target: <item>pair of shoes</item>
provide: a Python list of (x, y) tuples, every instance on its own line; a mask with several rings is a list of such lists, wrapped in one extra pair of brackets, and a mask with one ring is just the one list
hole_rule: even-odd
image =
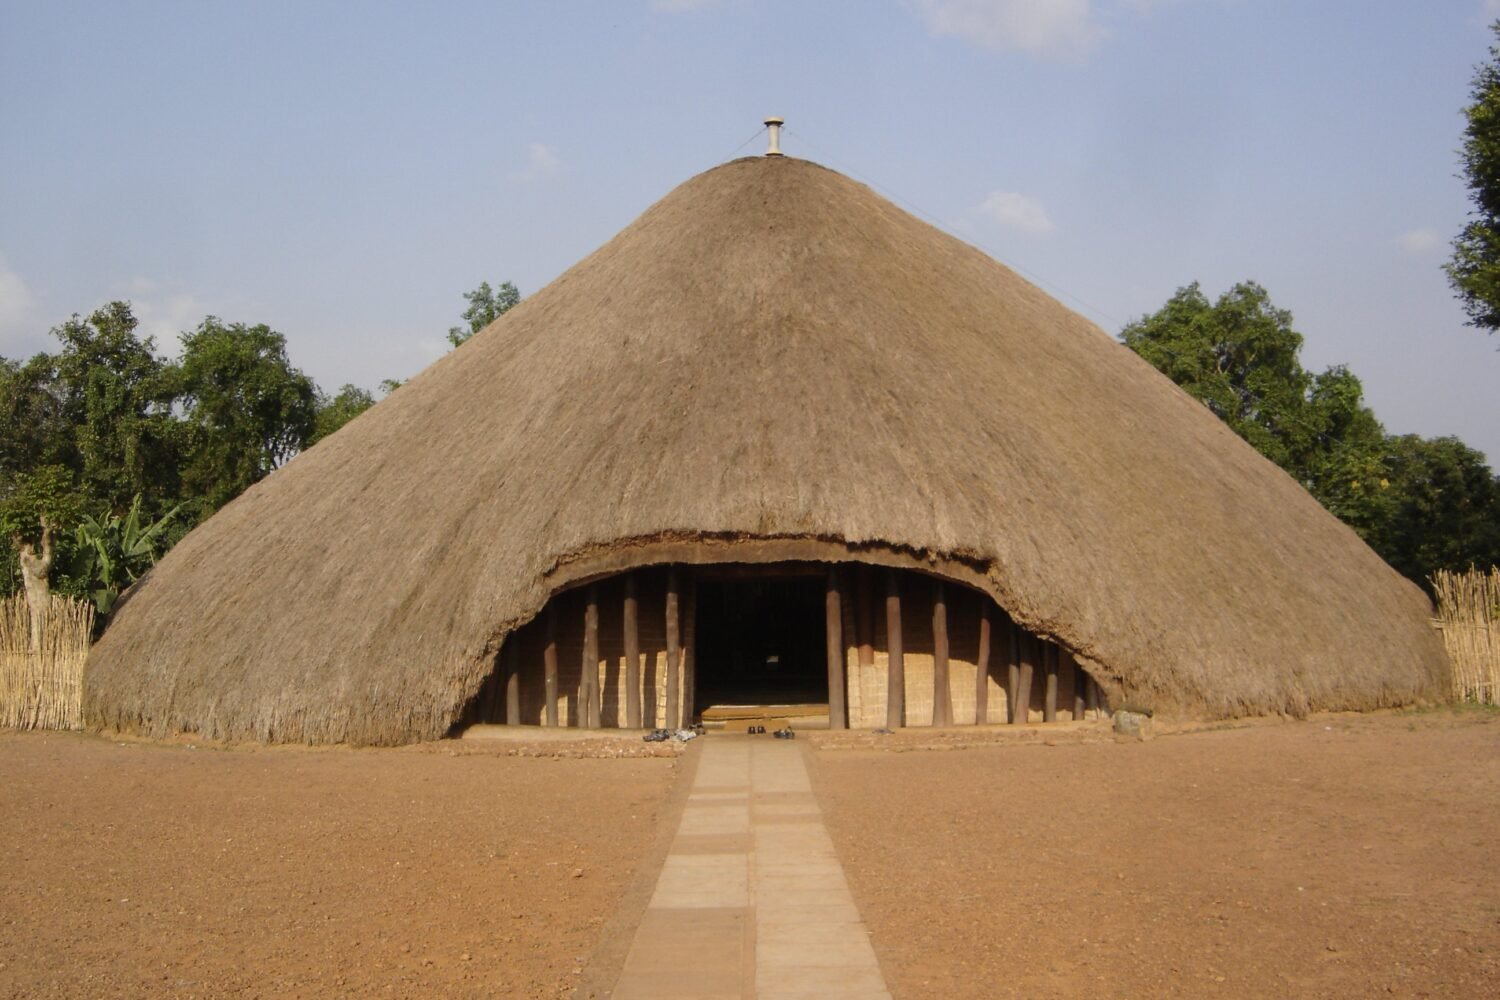
[(795, 732), (789, 727), (788, 728), (774, 731), (773, 736), (778, 739), (795, 739)]
[(670, 734), (670, 739), (680, 742), (686, 742), (696, 738), (700, 735), (694, 729), (680, 729)]
[(747, 734), (763, 734), (767, 731), (763, 725), (752, 725), (747, 727)]
[(643, 736), (643, 740), (647, 742), (662, 742), (667, 741), (670, 737), (668, 731), (664, 729), (657, 729), (652, 732)]

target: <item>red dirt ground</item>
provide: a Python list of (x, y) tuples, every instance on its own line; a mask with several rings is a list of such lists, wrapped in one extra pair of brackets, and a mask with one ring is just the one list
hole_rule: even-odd
[[(1500, 996), (1500, 713), (1440, 711), (1253, 726), (1127, 743), (1088, 740), (1090, 734), (947, 750), (814, 749), (804, 742), (823, 809), (895, 997), (1227, 997)], [(672, 752), (635, 743), (440, 744), (404, 750), (197, 749), (74, 735), (0, 733), (0, 997), (556, 997), (611, 978), (659, 863), (692, 765), (668, 759), (574, 759), (574, 755)], [(964, 746), (967, 736), (903, 732), (884, 745)]]
[[(670, 759), (523, 758), (465, 744), (398, 750), (195, 749), (68, 734), (0, 734), (0, 997), (543, 997), (568, 995), (640, 863), (651, 867), (659, 816), (681, 765)], [(566, 743), (518, 748), (536, 754), (573, 753)]]
[(1159, 738), (1149, 742), (990, 746), (944, 752), (824, 750), (809, 754), (818, 797), (894, 997), (1480, 997), (1500, 996), (1500, 712), (1444, 711), (1374, 716), (1340, 716)]

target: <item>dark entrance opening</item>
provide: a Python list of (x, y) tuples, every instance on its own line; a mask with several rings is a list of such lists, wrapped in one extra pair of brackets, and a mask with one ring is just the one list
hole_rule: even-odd
[(826, 621), (824, 583), (816, 570), (790, 576), (784, 569), (771, 576), (764, 567), (746, 567), (702, 572), (697, 582), (694, 714), (715, 705), (785, 705), (826, 704), (828, 697), (825, 634)]

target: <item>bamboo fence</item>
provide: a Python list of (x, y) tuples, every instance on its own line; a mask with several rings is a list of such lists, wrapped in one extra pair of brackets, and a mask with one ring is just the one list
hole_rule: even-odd
[(1453, 668), (1455, 698), (1493, 705), (1500, 704), (1500, 568), (1492, 567), (1488, 573), (1474, 568), (1462, 574), (1439, 570), (1431, 579), (1438, 606), (1438, 621)]
[(32, 636), (32, 618), (23, 594), (0, 599), (0, 727), (28, 729), (82, 729), (82, 675), (90, 645), (94, 614), (93, 605), (55, 595), (39, 617), (37, 634)]

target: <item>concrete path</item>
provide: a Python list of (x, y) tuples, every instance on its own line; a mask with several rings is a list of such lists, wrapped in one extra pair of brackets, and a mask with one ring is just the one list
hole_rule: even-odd
[(612, 996), (617, 1000), (716, 1000), (732, 998), (889, 998), (885, 984), (812, 792), (798, 744), (764, 735), (746, 736), (715, 734), (704, 737), (698, 770), (677, 834)]

